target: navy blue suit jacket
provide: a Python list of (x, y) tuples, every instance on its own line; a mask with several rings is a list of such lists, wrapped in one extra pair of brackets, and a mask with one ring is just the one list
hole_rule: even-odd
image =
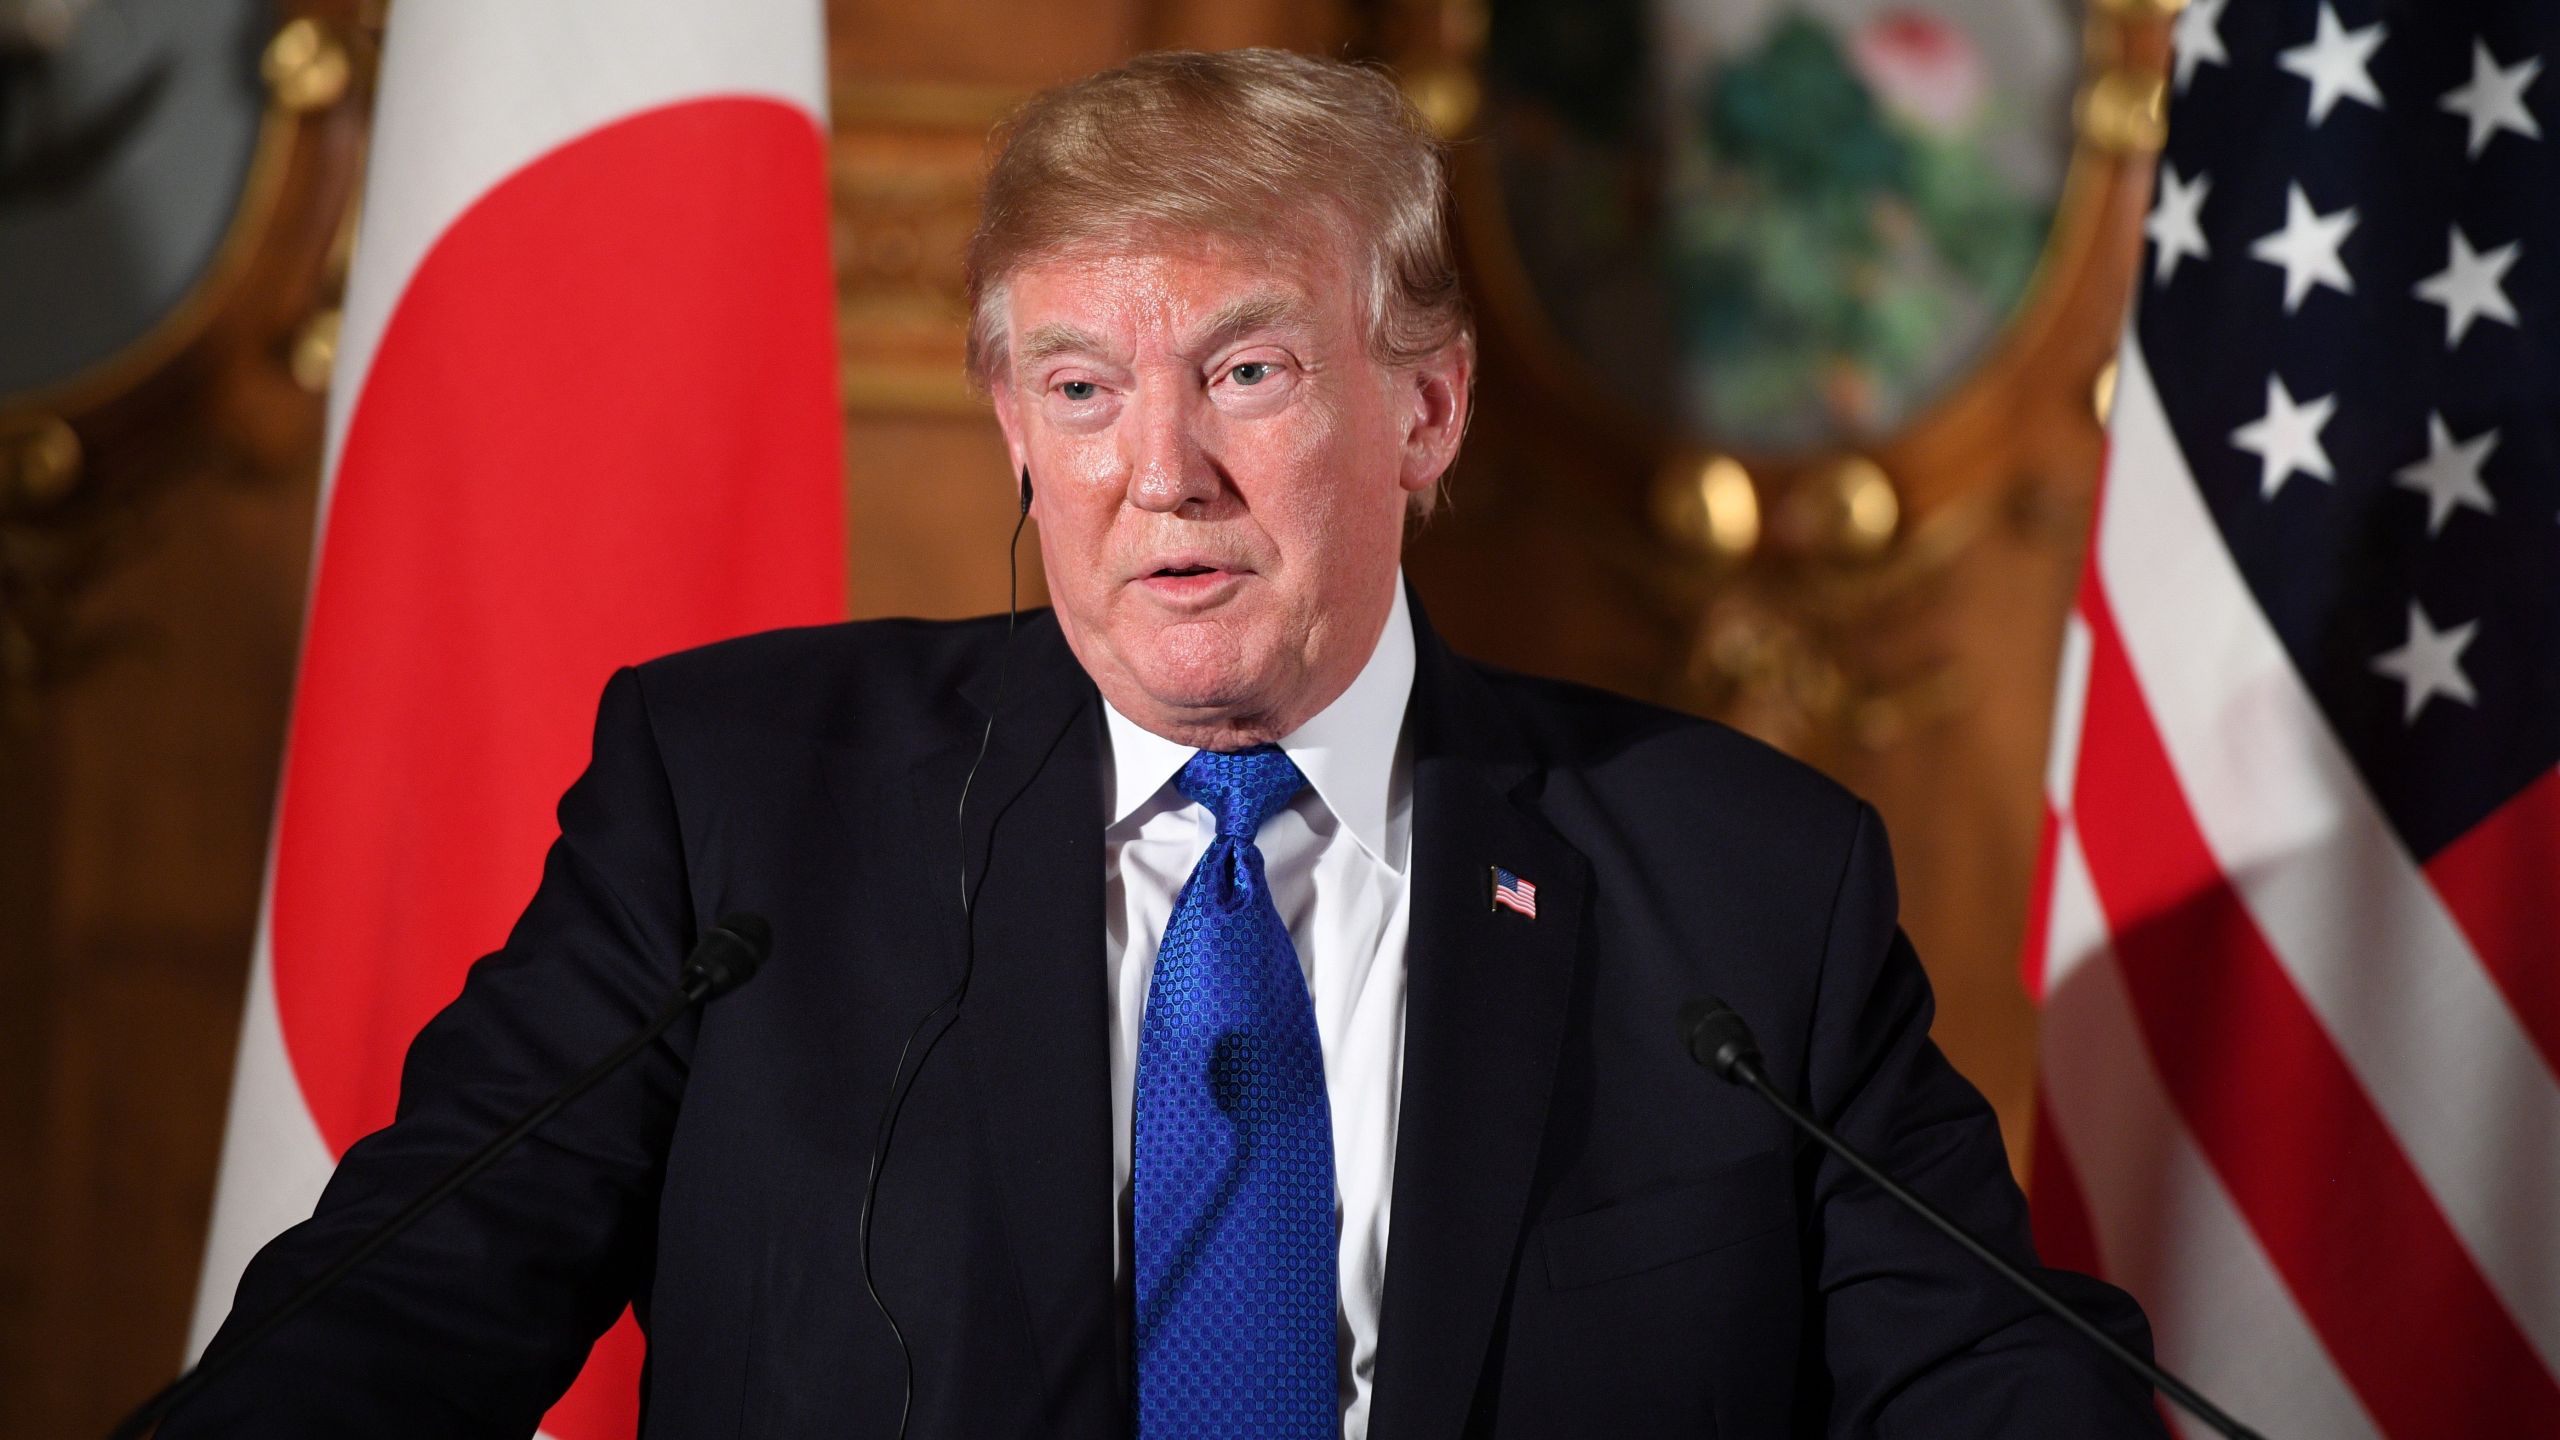
[[(1004, 621), (864, 623), (760, 635), (625, 669), (605, 689), (590, 768), (560, 802), (561, 835), (520, 924), (412, 1046), (396, 1122), (350, 1150), (312, 1220), (270, 1244), (243, 1279), (234, 1318), (258, 1314), (502, 1124), (637, 1025), (665, 993), (699, 929), (731, 910), (768, 916), (777, 940), (762, 975), (667, 1036), (179, 1413), (165, 1436), (526, 1436), (627, 1301), (649, 1329), (644, 1433), (660, 1440), (893, 1434), (901, 1391), (898, 1353), (862, 1286), (854, 1223), (875, 1125), (899, 1045), (963, 963), (962, 860), (978, 878), (976, 964), (964, 1011), (915, 1081), (880, 1189), (875, 1268), (915, 1356), (915, 1437), (1125, 1436), (1128, 1300), (1115, 1283), (1103, 943), (1104, 729), (1099, 698), (1045, 611), (1024, 617), (962, 836), (953, 813), (997, 686)], [(1812, 771), (1713, 723), (1456, 659), (1419, 619), (1407, 1049), (1371, 1435), (1381, 1440), (1457, 1437), (2159, 1436), (2149, 1399), (2095, 1351), (1682, 1051), (1672, 1016), (1685, 998), (1722, 995), (1755, 1025), (1777, 1082), (2013, 1258), (2033, 1263), (2025, 1215), (1989, 1109), (1929, 1041), (1930, 990), (1898, 923), (1890, 859), (1874, 812)], [(2137, 1346), (2147, 1342), (2132, 1302), (2093, 1280), (2053, 1277)], [(1536, 920), (1488, 904), (1496, 864), (1538, 885)]]

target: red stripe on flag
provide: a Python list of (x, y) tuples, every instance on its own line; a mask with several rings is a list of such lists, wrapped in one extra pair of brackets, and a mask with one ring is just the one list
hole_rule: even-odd
[(2553, 942), (2560, 937), (2560, 771), (2546, 774), (2435, 857), (2423, 869), (2548, 1064), (2560, 1071), (2560, 964), (2553, 964)]
[[(2030, 1001), (2042, 1005), (2050, 962), (2050, 913), (2059, 847), (2059, 816), (2054, 804), (2050, 772), (2040, 790), (2044, 799), (2044, 819), (2032, 881), (2027, 932), (2021, 957), (2021, 982)], [(2098, 553), (2097, 533), (2105, 511), (2105, 495), (2110, 474), (2113, 443), (2111, 435), (2103, 443), (2093, 488), (2090, 512), (2083, 531), (2083, 562), (2075, 595), (2084, 597), (2096, 588), (2094, 558)], [(2056, 732), (2046, 739), (2049, 750), (2063, 742), (2059, 727), (2068, 724), (2069, 705), (2057, 703), (2055, 713)], [(2069, 645), (2066, 637), (2063, 648), (2065, 674), (2057, 676), (2058, 686), (2075, 683), (2069, 675)], [(2085, 692), (2079, 702), (2086, 706)]]
[(2090, 686), (2074, 802), (2075, 821), (2138, 1022), (2181, 1117), (2358, 1396), (2387, 1432), (2397, 1436), (2560, 1432), (2560, 1391), (2439, 1210), (2317, 1017), (2311, 1012), (2220, 870), (2186, 803), (2103, 597), (2088, 586), (2081, 607), (2093, 638)]
[(2101, 1276), (2105, 1274), (2092, 1215), (2053, 1116), (2049, 1098), (2041, 1082), (2037, 1088), (2031, 1144), (2032, 1167), (2029, 1178), (2028, 1193), (2036, 1248), (2042, 1265)]

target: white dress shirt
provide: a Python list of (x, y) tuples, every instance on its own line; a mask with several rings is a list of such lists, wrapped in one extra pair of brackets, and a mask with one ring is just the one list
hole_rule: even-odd
[[(1366, 1440), (1383, 1285), (1402, 1060), (1411, 834), (1410, 760), (1401, 736), (1416, 663), (1412, 624), (1399, 574), (1392, 607), (1369, 661), (1351, 685), (1321, 713), (1278, 742), (1310, 783), (1288, 806), (1264, 822), (1257, 836), (1271, 893), (1307, 977), (1321, 1044), (1331, 1120), (1338, 1209), (1339, 1369), (1345, 1440)], [(1145, 730), (1106, 704), (1111, 821), (1104, 835), (1106, 964), (1112, 1002), (1110, 1052), (1114, 1129), (1114, 1177), (1121, 1231), (1129, 1222), (1135, 1065), (1146, 1000), (1160, 939), (1180, 889), (1215, 835), (1214, 817), (1175, 788), (1174, 777), (1196, 751)], [(1125, 1264), (1126, 1240), (1115, 1239), (1115, 1264)]]

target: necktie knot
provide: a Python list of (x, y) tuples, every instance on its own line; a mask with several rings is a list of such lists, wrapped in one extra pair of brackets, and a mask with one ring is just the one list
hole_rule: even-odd
[(1212, 811), (1220, 837), (1251, 843), (1260, 826), (1308, 784), (1304, 776), (1278, 746), (1265, 745), (1238, 752), (1198, 751), (1176, 776), (1176, 787), (1188, 798)]

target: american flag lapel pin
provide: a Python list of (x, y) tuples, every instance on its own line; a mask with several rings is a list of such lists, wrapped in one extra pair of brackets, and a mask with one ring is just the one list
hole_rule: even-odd
[(1491, 899), (1488, 909), (1502, 906), (1534, 921), (1536, 915), (1536, 885), (1499, 866), (1494, 866), (1490, 868)]

